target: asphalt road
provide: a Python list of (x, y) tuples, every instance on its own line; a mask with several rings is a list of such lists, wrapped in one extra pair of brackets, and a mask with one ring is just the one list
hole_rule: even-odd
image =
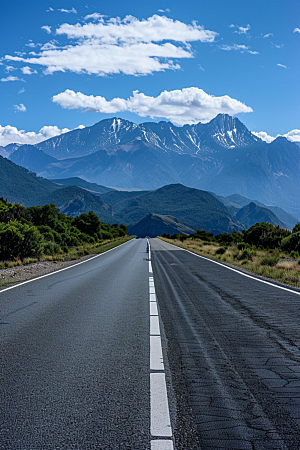
[(72, 449), (85, 450), (150, 449), (149, 329), (149, 274), (145, 240), (134, 240), (85, 263), (0, 293), (0, 385), (1, 395), (0, 402), (1, 414), (0, 448), (7, 450), (37, 450)]
[(7, 290), (0, 291), (0, 450), (114, 450), (277, 449), (300, 449), (300, 295), (265, 284), (203, 259), (156, 239), (151, 239), (151, 263), (146, 252), (147, 240), (138, 239), (76, 266)]
[(174, 397), (176, 414), (173, 426), (177, 449), (250, 449), (300, 449), (300, 290), (295, 289), (298, 293), (289, 292), (242, 275), (220, 265), (196, 256), (156, 239), (151, 239), (152, 261), (157, 299), (166, 337), (168, 361), (172, 379), (172, 393)]

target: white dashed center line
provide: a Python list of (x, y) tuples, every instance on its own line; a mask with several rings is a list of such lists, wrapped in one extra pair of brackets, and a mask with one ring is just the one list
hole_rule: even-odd
[(174, 450), (168, 400), (162, 348), (160, 331), (159, 316), (156, 298), (153, 274), (151, 260), (150, 242), (147, 240), (148, 245), (149, 263), (149, 289), (150, 311), (150, 411), (151, 423), (150, 427), (151, 437), (151, 450)]

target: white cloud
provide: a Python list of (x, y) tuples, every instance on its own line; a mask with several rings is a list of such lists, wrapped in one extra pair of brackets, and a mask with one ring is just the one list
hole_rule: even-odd
[(102, 18), (99, 23), (95, 24), (94, 23), (70, 25), (71, 24), (62, 24), (56, 31), (57, 35), (65, 34), (70, 38), (75, 38), (100, 39), (101, 44), (114, 44), (127, 43), (127, 44), (139, 42), (147, 43), (168, 40), (186, 43), (194, 41), (209, 42), (213, 42), (217, 33), (206, 29), (194, 22), (190, 25), (162, 16), (154, 15), (148, 18), (140, 20), (132, 16), (127, 16), (122, 20), (119, 18), (112, 18), (106, 21)]
[(117, 98), (108, 101), (103, 97), (99, 96), (87, 95), (69, 90), (56, 95), (51, 100), (66, 109), (84, 109), (84, 112), (94, 112), (111, 113), (113, 114), (124, 111), (128, 111), (136, 114), (142, 117), (161, 118), (165, 118), (178, 125), (191, 124), (200, 122), (208, 122), (219, 113), (226, 113), (232, 115), (240, 113), (252, 112), (252, 109), (241, 102), (226, 95), (221, 97), (216, 97), (206, 93), (201, 89), (193, 87), (180, 90), (164, 91), (157, 97), (153, 97), (134, 91), (132, 96), (129, 99)]
[[(122, 21), (119, 17), (106, 20), (101, 16), (98, 23), (92, 22), (74, 25), (66, 24), (61, 25), (56, 31), (56, 35), (65, 35), (72, 40), (69, 45), (62, 47), (48, 43), (42, 47), (39, 54), (35, 54), (31, 57), (5, 55), (7, 60), (20, 61), (30, 64), (37, 64), (45, 67), (45, 73), (51, 74), (57, 71), (95, 74), (103, 76), (108, 74), (121, 73), (133, 75), (144, 75), (168, 69), (180, 69), (179, 64), (173, 59), (188, 58), (193, 58), (193, 51), (188, 43), (193, 41), (208, 42), (213, 42), (217, 33), (205, 29), (194, 22), (190, 25), (161, 16), (155, 15), (146, 19), (140, 20), (131, 16), (126, 16)], [(176, 45), (174, 42), (185, 45)]]
[(272, 46), (279, 49), (285, 46), (283, 45), (285, 44), (276, 44), (272, 43)]
[(5, 72), (10, 73), (8, 72), (16, 70), (16, 68), (12, 66), (5, 66)]
[(24, 45), (31, 48), (35, 48), (36, 46), (36, 44), (31, 41), (27, 44)]
[(9, 76), (5, 78), (1, 78), (0, 82), (1, 81), (2, 82), (17, 81), (20, 81), (25, 82), (25, 80), (21, 79), (18, 77), (13, 76)]
[(22, 66), (21, 70), (23, 74), (27, 75), (36, 74), (37, 72), (38, 71), (34, 70), (27, 66), (23, 67)]
[(279, 67), (283, 67), (281, 68), (287, 69), (287, 66), (282, 64), (277, 63), (279, 64), (276, 65)]
[[(19, 130), (15, 127), (9, 125), (2, 127), (0, 124), (0, 146), (5, 146), (11, 143), (28, 144), (33, 145), (50, 138), (67, 132), (72, 131), (67, 128), (60, 129), (56, 126), (45, 126), (40, 129), (38, 133), (34, 132), (26, 132), (23, 130)], [(81, 125), (74, 129), (81, 128), (85, 127)]]
[(53, 33), (52, 32), (51, 27), (47, 25), (43, 26), (40, 28), (44, 30), (49, 34)]
[(293, 32), (296, 33), (300, 33), (300, 28), (295, 28)]
[(46, 9), (46, 12), (52, 12), (55, 10), (51, 7), (49, 7), (47, 11)]
[(18, 94), (21, 94), (25, 92), (25, 89), (23, 87), (19, 90)]
[(235, 28), (235, 29), (234, 33), (239, 34), (243, 34), (248, 35), (248, 32), (251, 28), (250, 24), (248, 24), (245, 26), (239, 26), (232, 24), (228, 26), (231, 28)]
[(258, 137), (264, 141), (268, 143), (271, 143), (275, 138), (267, 134), (267, 133), (263, 131), (261, 132), (252, 132), (252, 134)]
[(24, 104), (20, 103), (22, 104), (16, 105), (14, 105), (15, 112), (26, 112), (27, 110)]
[(259, 52), (255, 51), (253, 51), (249, 50), (248, 53), (255, 55), (259, 54)]
[(281, 137), (286, 137), (289, 141), (294, 142), (300, 142), (300, 130), (296, 129), (293, 130), (283, 135), (279, 135), (279, 134), (275, 137), (269, 135), (265, 132), (253, 132), (251, 133), (258, 137), (259, 137), (264, 141), (268, 143), (270, 143), (276, 139), (278, 137), (283, 136)]
[(95, 13), (97, 12), (90, 14), (84, 17), (84, 20), (100, 20), (104, 18), (105, 16), (106, 18), (106, 16), (99, 13)]
[(163, 13), (167, 12), (171, 12), (172, 11), (168, 8), (164, 10), (163, 9), (159, 9), (158, 12)]
[(225, 45), (221, 45), (220, 48), (221, 50), (230, 51), (234, 50), (235, 51), (239, 51), (243, 53), (246, 52), (244, 51), (250, 52), (250, 47), (248, 46), (236, 44), (230, 45), (223, 44)]
[(247, 34), (247, 33), (251, 28), (251, 27), (248, 23), (248, 25), (244, 27), (242, 26), (238, 26), (237, 28), (239, 29), (235, 31), (235, 33), (240, 34)]
[(63, 9), (58, 9), (58, 11), (66, 13), (69, 13), (67, 14), (72, 13), (77, 14), (77, 11), (73, 6), (71, 10)]
[(289, 140), (293, 142), (300, 142), (300, 131), (299, 129), (295, 129), (283, 135), (285, 137)]
[(268, 38), (272, 36), (274, 36), (274, 34), (273, 33), (269, 33), (265, 35), (264, 34), (263, 38)]

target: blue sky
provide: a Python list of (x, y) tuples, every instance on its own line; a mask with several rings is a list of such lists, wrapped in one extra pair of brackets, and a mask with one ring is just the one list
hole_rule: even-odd
[(169, 120), (177, 125), (209, 121), (219, 112), (237, 116), (250, 130), (269, 140), (279, 134), (285, 135), (291, 140), (300, 140), (300, 88), (300, 4), (299, 0), (208, 0), (154, 0), (150, 2), (138, 0), (112, 2), (67, 0), (44, 1), (2, 0), (1, 5), (0, 31), (1, 35), (0, 74), (0, 146), (12, 142), (33, 143), (79, 126), (89, 126), (105, 118), (116, 116), (138, 123), (153, 120)]

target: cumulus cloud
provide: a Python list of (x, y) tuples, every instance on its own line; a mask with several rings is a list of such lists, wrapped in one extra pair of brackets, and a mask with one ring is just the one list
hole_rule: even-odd
[(14, 105), (14, 108), (15, 112), (26, 112), (27, 110), (25, 105), (21, 103), (22, 104), (16, 105)]
[(45, 11), (48, 12), (52, 12), (55, 10), (51, 7), (50, 7)]
[(287, 66), (279, 63), (276, 65), (279, 67), (283, 67), (281, 68), (287, 69)]
[(67, 14), (72, 13), (77, 14), (77, 11), (73, 6), (71, 10), (63, 9), (58, 9), (58, 11), (66, 13), (69, 13)]
[(292, 142), (300, 142), (300, 130), (296, 129), (293, 130), (283, 135), (279, 135), (279, 134), (275, 137), (269, 135), (265, 132), (264, 131), (260, 132), (253, 132), (251, 133), (260, 138), (264, 141), (268, 143), (270, 143), (276, 139), (276, 138), (281, 136), (286, 138)]
[(272, 36), (274, 36), (274, 34), (273, 33), (269, 33), (265, 35), (264, 34), (263, 38), (268, 38)]
[(201, 89), (193, 87), (180, 90), (164, 91), (156, 97), (152, 97), (135, 91), (129, 99), (117, 98), (108, 101), (103, 97), (90, 95), (88, 96), (80, 92), (75, 93), (74, 91), (68, 90), (54, 96), (51, 100), (66, 109), (82, 109), (86, 112), (116, 113), (127, 111), (134, 113), (142, 117), (161, 118), (169, 119), (173, 123), (178, 125), (191, 124), (202, 122), (208, 122), (219, 113), (226, 113), (232, 115), (243, 113), (252, 112), (252, 108), (239, 101), (228, 96), (215, 97), (206, 93)]
[(245, 26), (239, 26), (233, 24), (229, 25), (230, 28), (234, 28), (235, 29), (234, 33), (239, 34), (243, 34), (248, 35), (248, 32), (251, 28), (250, 24), (248, 24)]
[(64, 23), (56, 31), (56, 36), (65, 35), (72, 40), (70, 44), (62, 47), (49, 43), (43, 46), (39, 53), (30, 57), (5, 55), (7, 60), (20, 61), (30, 64), (44, 65), (46, 74), (51, 74), (57, 71), (95, 74), (104, 76), (108, 74), (121, 73), (133, 75), (145, 75), (168, 69), (176, 70), (180, 68), (179, 64), (173, 60), (184, 58), (193, 58), (193, 53), (189, 43), (194, 41), (207, 42), (214, 42), (217, 33), (206, 29), (196, 23), (188, 24), (162, 16), (155, 15), (146, 19), (140, 20), (132, 16), (126, 16), (122, 21), (119, 17), (106, 20), (103, 16), (98, 17), (98, 22), (91, 22), (73, 25)]
[(27, 75), (36, 74), (37, 72), (38, 71), (34, 70), (27, 66), (23, 67), (22, 66), (21, 70), (23, 74)]
[(289, 140), (293, 142), (300, 142), (300, 131), (299, 129), (295, 129), (283, 135), (285, 137)]
[(251, 28), (251, 27), (248, 23), (248, 25), (244, 27), (243, 26), (239, 26), (236, 28), (238, 28), (235, 32), (235, 33), (240, 34), (247, 34), (248, 32)]
[[(56, 126), (45, 126), (40, 129), (38, 133), (34, 132), (25, 132), (25, 130), (19, 130), (15, 127), (9, 125), (2, 127), (0, 124), (0, 146), (5, 146), (12, 143), (27, 144), (33, 145), (50, 138), (67, 132), (72, 131), (67, 128), (60, 129)], [(81, 125), (76, 128), (85, 128)]]
[(31, 48), (35, 48), (36, 46), (37, 45), (33, 42), (31, 41), (27, 44), (24, 45)]
[(9, 76), (5, 78), (1, 78), (1, 80), (0, 81), (3, 82), (16, 81), (20, 81), (25, 82), (25, 80), (23, 79), (19, 79), (21, 78), (13, 76)]
[(52, 32), (51, 27), (47, 25), (43, 26), (40, 28), (44, 30), (49, 34), (53, 33)]
[(13, 66), (5, 66), (5, 72), (9, 73), (10, 72), (15, 70), (17, 69)]
[(300, 33), (300, 28), (295, 28), (293, 32), (296, 33)]
[(276, 138), (274, 137), (273, 137), (267, 134), (266, 132), (262, 131), (260, 132), (252, 132), (252, 134), (258, 137), (264, 141), (268, 143), (270, 143)]

